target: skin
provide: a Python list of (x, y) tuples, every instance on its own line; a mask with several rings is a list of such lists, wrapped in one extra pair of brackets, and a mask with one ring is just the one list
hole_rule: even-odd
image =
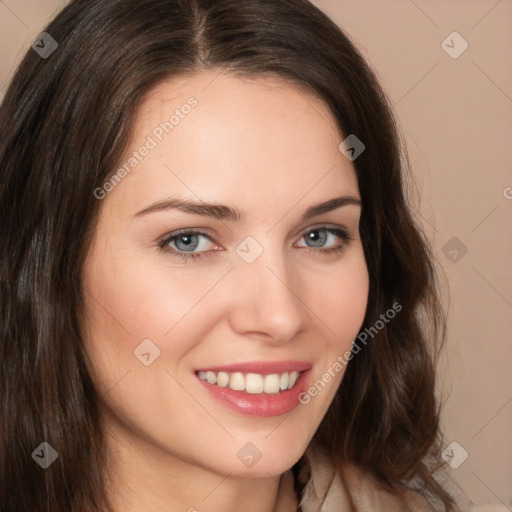
[[(367, 302), (369, 279), (359, 232), (360, 205), (348, 205), (301, 222), (302, 214), (309, 206), (345, 194), (360, 198), (354, 167), (337, 148), (343, 139), (326, 105), (310, 93), (280, 79), (239, 77), (208, 71), (161, 83), (146, 96), (139, 108), (132, 136), (121, 165), (141, 147), (156, 127), (193, 96), (199, 104), (102, 199), (99, 220), (83, 271), (86, 308), (84, 335), (90, 370), (101, 399), (103, 420), (111, 452), (109, 492), (116, 511), (230, 511), (263, 512), (296, 510), (298, 503), (289, 469), (304, 453), (341, 383), (343, 372), (338, 372), (318, 395), (286, 415), (254, 418), (229, 409), (209, 395), (193, 372), (200, 368), (237, 362), (295, 360), (312, 362), (311, 386), (351, 346), (363, 322)], [(154, 212), (134, 218), (135, 213), (170, 195), (236, 207), (248, 216), (244, 222), (221, 220), (175, 210)], [(202, 258), (186, 262), (171, 252), (188, 250), (175, 242), (162, 251), (157, 241), (180, 229), (201, 230), (210, 236), (195, 239)], [(326, 239), (315, 246), (305, 235), (311, 228), (325, 225), (345, 228), (352, 238), (347, 241), (321, 230)], [(147, 367), (133, 355), (138, 345), (148, 337), (160, 349), (160, 356)], [(254, 238), (264, 251), (253, 263), (247, 263), (235, 250), (248, 235)], [(249, 441), (262, 453), (262, 458), (249, 469), (237, 458), (237, 452)], [(342, 253), (325, 254), (323, 249), (344, 245)]]

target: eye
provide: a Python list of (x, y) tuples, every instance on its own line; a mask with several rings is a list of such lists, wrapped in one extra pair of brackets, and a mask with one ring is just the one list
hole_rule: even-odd
[[(207, 234), (197, 231), (182, 231), (180, 232), (174, 233), (159, 242), (159, 246), (161, 250), (170, 252), (175, 255), (186, 260), (199, 258), (212, 255), (212, 251), (208, 251), (206, 246), (209, 244), (201, 242), (201, 238), (206, 239), (212, 242), (211, 238)], [(192, 252), (197, 249), (201, 249), (197, 252)]]
[[(351, 238), (345, 229), (338, 227), (319, 226), (309, 230), (301, 237), (311, 244), (306, 247), (307, 249), (317, 253), (319, 252), (325, 254), (338, 253), (344, 250), (347, 243)], [(341, 239), (342, 243), (326, 248), (323, 247), (330, 242), (328, 241), (336, 241), (336, 238)]]
[[(182, 230), (171, 234), (157, 243), (160, 249), (186, 261), (212, 256), (218, 249), (209, 235), (200, 231), (186, 230)], [(302, 235), (301, 239), (305, 239), (309, 245), (305, 246), (306, 251), (316, 254), (329, 254), (342, 252), (351, 238), (345, 229), (338, 227), (320, 226), (309, 230)], [(336, 238), (341, 239), (343, 241), (331, 247), (324, 248), (325, 246), (336, 242)], [(208, 243), (203, 240), (207, 240), (215, 246), (212, 250), (208, 250)]]

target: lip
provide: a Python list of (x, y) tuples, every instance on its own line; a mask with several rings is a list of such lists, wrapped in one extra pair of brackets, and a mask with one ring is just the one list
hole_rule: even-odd
[(235, 363), (227, 365), (206, 367), (197, 369), (196, 372), (201, 371), (209, 371), (218, 372), (223, 371), (227, 373), (237, 372), (246, 373), (255, 373), (265, 375), (295, 371), (303, 372), (311, 369), (312, 364), (304, 361), (288, 360), (283, 361), (276, 361), (272, 362), (266, 361), (259, 361), (240, 363)]
[[(244, 391), (233, 390), (230, 388), (223, 388), (199, 379), (198, 374), (195, 375), (198, 381), (211, 396), (220, 403), (231, 410), (244, 415), (258, 417), (273, 417), (282, 415), (290, 412), (300, 404), (299, 399), (299, 395), (305, 391), (311, 373), (310, 369), (302, 370), (296, 382), (292, 388), (276, 394), (251, 394)], [(247, 366), (236, 365), (232, 365), (218, 370), (209, 369), (209, 371), (225, 371), (227, 368), (236, 367), (235, 371), (240, 368)], [(266, 363), (263, 369), (267, 370), (270, 364)], [(250, 368), (255, 368), (259, 366), (251, 363)], [(264, 374), (277, 373), (281, 372), (276, 370)], [(253, 373), (249, 371), (246, 373)]]

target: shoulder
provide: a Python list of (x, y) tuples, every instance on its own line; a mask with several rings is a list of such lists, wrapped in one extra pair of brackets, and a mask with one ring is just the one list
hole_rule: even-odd
[(371, 475), (352, 464), (344, 464), (340, 471), (335, 471), (327, 452), (317, 444), (311, 444), (299, 463), (297, 478), (302, 489), (300, 500), (300, 511), (305, 512), (337, 512), (342, 510), (349, 512), (436, 512), (432, 505), (418, 492), (411, 490), (406, 491), (400, 496), (395, 496), (388, 491)]

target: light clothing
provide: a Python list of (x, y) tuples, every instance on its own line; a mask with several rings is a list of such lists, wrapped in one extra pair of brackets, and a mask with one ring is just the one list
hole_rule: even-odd
[(384, 488), (370, 475), (350, 464), (345, 465), (342, 473), (336, 472), (328, 455), (324, 448), (312, 442), (299, 463), (298, 481), (303, 489), (299, 511), (304, 512), (438, 512), (419, 492), (411, 490), (402, 498), (396, 497)]

